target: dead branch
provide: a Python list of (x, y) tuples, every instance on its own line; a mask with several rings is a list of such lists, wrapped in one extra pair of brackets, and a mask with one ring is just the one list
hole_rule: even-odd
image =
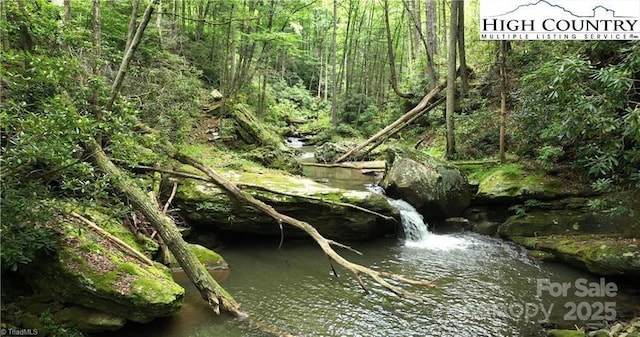
[(149, 266), (153, 266), (154, 264), (151, 260), (141, 253), (118, 238), (114, 236), (93, 222), (75, 212), (71, 212), (72, 216), (78, 219), (96, 231), (100, 234), (104, 236), (110, 241), (114, 243), (126, 252), (135, 257)]

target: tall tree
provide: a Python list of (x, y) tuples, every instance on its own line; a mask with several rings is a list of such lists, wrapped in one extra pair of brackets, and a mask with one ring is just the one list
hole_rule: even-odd
[(456, 103), (456, 90), (455, 86), (456, 74), (456, 58), (458, 30), (459, 27), (457, 23), (458, 15), (458, 8), (461, 1), (453, 0), (451, 2), (450, 25), (448, 54), (448, 64), (447, 87), (445, 121), (446, 119), (446, 156), (451, 159), (455, 153), (455, 141), (453, 116)]
[(390, 80), (393, 91), (399, 96), (405, 98), (412, 98), (413, 95), (401, 91), (398, 86), (398, 82), (396, 70), (395, 65), (395, 56), (394, 49), (390, 27), (389, 12), (388, 0), (383, 0), (383, 11), (385, 27), (386, 35), (387, 46), (387, 50), (390, 72)]
[(337, 82), (336, 71), (337, 47), (336, 43), (337, 35), (337, 0), (333, 0), (333, 24), (332, 47), (332, 104), (332, 122), (333, 128), (335, 131), (338, 125), (337, 106)]
[(437, 84), (437, 78), (435, 70), (434, 62), (431, 53), (429, 53), (429, 47), (428, 42), (425, 38), (422, 32), (420, 18), (417, 11), (411, 10), (410, 7), (405, 0), (405, 8), (409, 14), (413, 21), (418, 39), (422, 44), (425, 50), (425, 54), (427, 59), (427, 75), (429, 87), (430, 89), (434, 88)]
[(468, 80), (466, 58), (465, 44), (464, 7), (464, 2), (459, 0), (458, 7), (458, 16), (457, 20), (458, 38), (458, 42), (457, 40), (459, 54), (460, 66), (461, 90), (462, 95), (466, 94), (468, 90)]
[(500, 80), (501, 84), (500, 87), (501, 99), (500, 122), (499, 154), (501, 163), (504, 163), (505, 159), (505, 144), (506, 122), (506, 113), (507, 79), (507, 67), (506, 63), (507, 51), (507, 47), (508, 41), (504, 40), (498, 42), (500, 46), (499, 50), (500, 75)]
[(139, 6), (140, 0), (134, 0), (132, 4), (132, 9), (128, 27), (126, 39), (125, 47), (124, 51), (126, 52), (128, 50), (132, 40), (135, 34), (137, 26), (137, 14)]

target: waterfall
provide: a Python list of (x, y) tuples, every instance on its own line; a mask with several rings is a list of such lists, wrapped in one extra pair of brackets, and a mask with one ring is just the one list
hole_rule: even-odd
[(425, 240), (430, 233), (429, 232), (427, 226), (424, 222), (424, 219), (422, 215), (418, 213), (416, 209), (404, 200), (388, 198), (389, 203), (399, 211), (401, 216), (401, 220), (405, 236), (406, 241), (417, 243)]
[[(442, 250), (447, 250), (457, 248), (464, 248), (469, 244), (465, 240), (449, 235), (440, 235), (429, 232), (428, 227), (424, 220), (423, 216), (411, 205), (405, 201), (400, 199), (395, 199), (387, 197), (388, 202), (399, 211), (401, 218), (401, 222), (405, 236), (405, 246), (409, 247)], [(377, 185), (367, 185), (367, 189), (375, 193), (385, 195), (384, 189)]]

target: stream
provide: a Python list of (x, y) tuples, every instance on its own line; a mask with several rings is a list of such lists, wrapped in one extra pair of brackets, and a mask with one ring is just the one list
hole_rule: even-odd
[[(613, 297), (577, 297), (576, 282), (600, 282), (599, 278), (560, 264), (540, 263), (529, 259), (524, 248), (501, 240), (469, 232), (438, 234), (430, 232), (415, 209), (402, 200), (389, 200), (401, 212), (405, 237), (351, 243), (352, 247), (362, 252), (362, 257), (344, 249), (337, 251), (350, 260), (375, 269), (398, 273), (414, 279), (435, 281), (436, 288), (411, 288), (425, 298), (424, 302), (401, 299), (365, 278), (370, 294), (365, 293), (354, 278), (336, 265), (337, 277), (319, 247), (309, 240), (285, 239), (282, 249), (278, 250), (279, 238), (231, 239), (220, 252), (230, 265), (231, 273), (223, 285), (242, 305), (245, 311), (268, 324), (302, 336), (544, 336), (540, 321), (558, 322), (565, 326), (583, 325), (583, 321), (571, 316), (571, 304), (587, 303), (595, 315), (596, 303), (613, 302), (615, 310), (622, 311), (632, 299), (619, 292)], [(227, 317), (215, 317), (185, 276), (179, 272), (173, 276), (187, 290), (184, 307), (173, 317), (156, 320), (150, 324), (131, 324), (118, 332), (118, 336), (190, 337), (220, 336), (225, 337), (248, 336), (268, 336), (249, 325)], [(353, 175), (348, 180), (352, 188), (371, 189), (371, 176)], [(565, 282), (571, 285), (566, 295), (553, 294), (539, 285), (554, 285)], [(328, 184), (340, 185), (339, 181), (329, 179)]]

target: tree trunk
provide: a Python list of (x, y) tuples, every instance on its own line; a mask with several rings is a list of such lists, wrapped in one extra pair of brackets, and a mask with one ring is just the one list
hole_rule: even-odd
[[(100, 73), (99, 69), (100, 65), (101, 51), (101, 28), (100, 5), (100, 0), (93, 0), (92, 7), (93, 40), (92, 41), (93, 53), (91, 61), (91, 66), (92, 68), (91, 73), (96, 79)], [(91, 91), (91, 95), (89, 99), (91, 105), (91, 109), (98, 123), (102, 123), (102, 111), (98, 107), (99, 94), (98, 90), (95, 86)], [(102, 136), (99, 134), (95, 136), (98, 143), (102, 143)]]
[(503, 163), (505, 162), (505, 140), (506, 118), (506, 110), (507, 80), (506, 74), (507, 70), (506, 64), (507, 42), (503, 40), (499, 42), (500, 46), (500, 66), (501, 96), (500, 128), (499, 149), (500, 162)]
[(151, 18), (151, 15), (155, 6), (157, 5), (159, 0), (152, 0), (146, 9), (141, 22), (138, 26), (135, 34), (129, 47), (126, 51), (111, 89), (110, 96), (105, 108), (107, 111), (111, 110), (117, 96), (118, 95), (128, 68), (130, 62), (141, 41), (145, 29)]
[(409, 125), (415, 120), (426, 113), (432, 110), (439, 105), (445, 101), (445, 97), (439, 99), (407, 120), (391, 131), (382, 138), (381, 138), (374, 144), (361, 154), (364, 156), (369, 153), (382, 144), (391, 137), (396, 134)]
[(390, 28), (389, 15), (388, 0), (384, 0), (383, 4), (384, 4), (383, 10), (385, 26), (386, 33), (387, 47), (388, 58), (390, 70), (390, 80), (393, 91), (399, 96), (403, 98), (413, 98), (413, 95), (407, 93), (401, 92), (398, 86), (398, 82), (397, 77), (395, 66), (395, 55), (393, 49), (393, 45), (391, 32)]
[(459, 1), (453, 0), (451, 3), (451, 13), (450, 26), (449, 43), (448, 66), (446, 111), (445, 115), (446, 125), (446, 158), (452, 158), (455, 153), (455, 142), (454, 129), (453, 114), (455, 109), (456, 99), (455, 95), (456, 65), (457, 29), (458, 30), (457, 20), (458, 16), (457, 12)]
[(117, 189), (124, 194), (132, 205), (146, 217), (168, 247), (186, 274), (199, 291), (202, 297), (218, 315), (221, 310), (235, 317), (245, 317), (246, 315), (240, 308), (239, 304), (215, 281), (205, 267), (189, 249), (173, 221), (160, 211), (153, 200), (149, 199), (148, 195), (142, 191), (132, 179), (122, 172), (111, 162), (97, 142), (91, 140), (86, 144), (87, 150), (91, 153), (94, 164), (102, 171), (109, 176)]
[(162, 22), (163, 7), (162, 6), (162, 0), (159, 0), (158, 11), (157, 10), (156, 21), (156, 26), (158, 33), (158, 44), (159, 50), (163, 50), (163, 43)]
[(427, 76), (429, 85), (429, 89), (434, 88), (437, 84), (437, 80), (434, 65), (434, 61), (432, 55), (429, 51), (429, 45), (427, 41), (422, 33), (420, 20), (418, 12), (411, 11), (409, 7), (405, 1), (405, 7), (410, 16), (413, 20), (414, 25), (416, 29), (417, 35), (423, 46), (427, 57)]
[(464, 2), (459, 0), (458, 5), (458, 19), (457, 23), (458, 29), (458, 45), (460, 64), (461, 92), (462, 95), (466, 94), (468, 90), (468, 79), (466, 59), (465, 43), (464, 18)]
[(139, 6), (140, 0), (134, 0), (132, 7), (131, 17), (129, 22), (126, 40), (124, 52), (126, 53), (130, 46), (136, 31), (137, 25), (137, 14)]
[[(407, 121), (427, 107), (427, 104), (444, 88), (445, 84), (441, 84), (435, 88), (422, 98), (422, 100), (412, 109), (397, 120), (380, 131), (368, 139), (364, 142), (342, 156), (332, 162), (337, 163), (344, 161), (360, 151), (366, 146), (394, 129), (399, 125)], [(455, 77), (455, 71), (454, 73), (454, 79)]]
[(69, 23), (71, 19), (71, 0), (64, 0), (63, 3), (64, 10), (64, 14), (63, 18), (65, 23)]
[(334, 132), (336, 131), (338, 124), (337, 101), (337, 91), (336, 93), (337, 86), (336, 71), (337, 47), (336, 43), (337, 29), (337, 0), (333, 0), (333, 24), (332, 47), (332, 91), (332, 107), (331, 105), (332, 113), (332, 123)]

